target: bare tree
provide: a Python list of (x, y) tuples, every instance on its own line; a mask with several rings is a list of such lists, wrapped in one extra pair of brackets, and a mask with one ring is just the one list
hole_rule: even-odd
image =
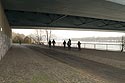
[(13, 43), (19, 43), (19, 41), (23, 42), (23, 40), (25, 37), (25, 35), (23, 34), (16, 33), (12, 32), (12, 39)]
[(42, 29), (36, 29), (36, 34), (35, 32), (36, 39), (39, 45), (41, 43), (42, 39), (42, 35), (44, 34)]
[(46, 33), (47, 43), (49, 41), (48, 36), (48, 30), (46, 28)]
[(55, 40), (56, 37), (53, 33), (52, 35), (52, 31), (49, 29), (36, 29), (34, 34), (28, 35), (31, 37), (36, 40), (38, 44), (42, 43), (43, 42), (48, 42), (50, 40), (48, 39), (54, 38)]
[(35, 39), (36, 39), (37, 43), (39, 44), (45, 41), (45, 37), (46, 38), (48, 43), (49, 38), (49, 34), (47, 29), (45, 30), (41, 29), (37, 29), (36, 28), (35, 33), (34, 35), (33, 33), (31, 37)]

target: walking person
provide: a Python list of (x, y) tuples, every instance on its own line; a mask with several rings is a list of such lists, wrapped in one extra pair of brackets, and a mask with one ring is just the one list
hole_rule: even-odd
[(69, 39), (70, 44), (71, 43), (71, 39)]
[(19, 44), (21, 45), (21, 40), (19, 40)]
[(50, 39), (48, 43), (50, 48), (51, 48), (51, 41)]
[(68, 48), (69, 49), (71, 49), (71, 40), (69, 38), (68, 44), (67, 42)]
[(55, 47), (55, 43), (56, 43), (54, 39), (53, 38), (52, 45), (53, 43), (53, 47)]
[(81, 50), (81, 44), (79, 40), (77, 44), (78, 45), (78, 49)]
[(65, 49), (66, 46), (66, 41), (64, 39), (63, 43)]
[(121, 52), (125, 51), (124, 50), (124, 44), (122, 42), (122, 47)]
[(123, 52), (125, 47), (125, 40), (123, 36), (122, 37), (122, 38), (121, 42), (122, 40), (121, 48), (122, 46), (121, 51), (122, 52)]

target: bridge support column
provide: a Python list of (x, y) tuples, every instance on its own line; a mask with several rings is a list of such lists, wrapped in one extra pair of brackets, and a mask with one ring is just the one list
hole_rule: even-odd
[(11, 29), (8, 22), (6, 17), (4, 13), (4, 11), (2, 7), (1, 2), (0, 3), (0, 61), (2, 58), (6, 53), (11, 46), (11, 32), (12, 34)]

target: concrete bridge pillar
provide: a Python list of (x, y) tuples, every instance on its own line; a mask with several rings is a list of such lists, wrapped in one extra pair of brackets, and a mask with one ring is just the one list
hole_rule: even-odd
[(11, 46), (11, 32), (12, 34), (11, 29), (10, 27), (7, 19), (4, 13), (4, 10), (3, 10), (1, 2), (0, 3), (0, 61), (2, 58), (6, 53)]

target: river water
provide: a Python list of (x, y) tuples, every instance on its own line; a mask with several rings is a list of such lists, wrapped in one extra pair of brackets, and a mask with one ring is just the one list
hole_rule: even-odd
[[(81, 41), (81, 48), (85, 48), (92, 49), (104, 50), (117, 51), (121, 51), (122, 47), (121, 43), (119, 42), (87, 42)], [(77, 42), (79, 41), (72, 41), (71, 47), (77, 47)], [(61, 41), (57, 41), (59, 42), (56, 42), (56, 46), (63, 46), (63, 43)]]

